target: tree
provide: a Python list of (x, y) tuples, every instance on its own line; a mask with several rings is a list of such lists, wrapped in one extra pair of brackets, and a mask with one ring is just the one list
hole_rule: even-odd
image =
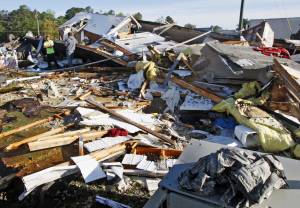
[(58, 26), (59, 24), (59, 26), (65, 23), (67, 20), (65, 17), (66, 16), (60, 16), (56, 18), (56, 22)]
[(249, 19), (243, 18), (243, 27), (244, 29), (248, 29), (249, 25)]
[(9, 14), (8, 20), (8, 24), (6, 29), (17, 36), (21, 36), (25, 35), (27, 31), (37, 31), (37, 24), (34, 12), (30, 10), (30, 8), (25, 5), (21, 5), (19, 8), (19, 9), (11, 11)]
[(175, 23), (175, 22), (171, 16), (167, 16), (165, 19), (166, 22), (171, 23), (169, 24)]
[(184, 25), (184, 27), (192, 29), (195, 29), (196, 27), (196, 25), (189, 23), (188, 23)]
[(111, 9), (110, 11), (109, 9), (109, 11), (102, 14), (106, 15), (111, 15), (115, 16), (116, 15), (115, 11)]
[[(243, 18), (243, 26), (242, 24), (243, 29), (248, 29), (249, 25), (249, 19), (245, 18)], [(239, 25), (238, 23), (237, 26), (237, 30), (239, 30), (239, 27), (238, 29)]]
[(59, 34), (58, 33), (58, 26), (55, 21), (56, 20), (50, 19), (44, 19), (46, 20), (42, 21), (41, 27), (41, 31), (46, 35), (50, 35), (51, 37), (52, 38), (57, 39)]
[(120, 13), (116, 14), (117, 17), (125, 17), (125, 16), (122, 12), (118, 12)]
[(68, 20), (75, 16), (77, 13), (87, 11), (83, 8), (73, 7), (71, 8), (66, 11), (65, 18)]
[(142, 20), (142, 14), (140, 12), (136, 12), (138, 13), (133, 14), (133, 17), (137, 20)]
[(90, 13), (94, 13), (94, 10), (90, 7), (92, 6), (87, 6), (84, 10), (86, 11), (84, 12)]

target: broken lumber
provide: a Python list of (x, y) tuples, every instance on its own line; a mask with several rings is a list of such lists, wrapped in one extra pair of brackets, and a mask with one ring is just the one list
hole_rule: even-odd
[(134, 121), (133, 121), (126, 117), (116, 112), (105, 107), (101, 104), (100, 104), (89, 98), (90, 99), (86, 99), (85, 101), (92, 105), (96, 107), (100, 110), (109, 114), (121, 120), (139, 128), (144, 131), (154, 136), (155, 136), (160, 139), (172, 145), (175, 145), (175, 142), (172, 140), (163, 135), (148, 128)]
[[(71, 165), (71, 161), (68, 161), (55, 166), (43, 170), (26, 176), (22, 178), (25, 188), (25, 192), (24, 192), (19, 196), (19, 200), (23, 199), (31, 192), (36, 188), (39, 186), (56, 180), (76, 173), (80, 171), (79, 170), (75, 165)], [(104, 150), (99, 150), (89, 154), (91, 156), (97, 160), (97, 161), (101, 162), (119, 155), (125, 153), (126, 151), (127, 146), (136, 143), (136, 141), (129, 141), (114, 146)]]
[(40, 138), (48, 136), (52, 136), (52, 135), (63, 132), (68, 128), (74, 125), (75, 124), (70, 124), (66, 126), (65, 126), (49, 131), (46, 132), (35, 136), (24, 139), (18, 142), (13, 143), (9, 145), (4, 149), (7, 151), (9, 151), (17, 149), (22, 145), (27, 143), (36, 141)]
[(175, 78), (177, 77), (173, 77), (172, 76), (171, 81), (183, 88), (188, 89), (200, 95), (208, 98), (217, 103), (221, 102), (223, 99), (222, 97), (215, 94), (211, 91), (206, 89), (201, 88), (197, 86), (197, 87), (192, 84), (189, 83), (181, 79)]
[(0, 135), (0, 139), (2, 139), (3, 138), (14, 134), (30, 128), (44, 124), (51, 121), (60, 116), (64, 114), (65, 113), (61, 113), (57, 114), (53, 115), (55, 116), (49, 117), (48, 118), (33, 122), (33, 123), (23, 126), (17, 128), (6, 132), (1, 133)]
[(273, 67), (274, 71), (278, 74), (281, 80), (285, 83), (285, 87), (297, 102), (300, 103), (300, 86), (299, 84), (287, 70), (281, 64), (275, 57), (274, 59), (274, 63)]
[(54, 139), (65, 137), (73, 136), (78, 135), (92, 131), (91, 130), (90, 128), (86, 128), (84, 129), (77, 130), (75, 131), (71, 131), (60, 134), (55, 135), (47, 136), (40, 137), (37, 141), (42, 141)]
[(158, 155), (164, 158), (168, 158), (169, 157), (173, 158), (177, 158), (181, 155), (182, 151), (183, 150), (170, 149), (158, 148), (148, 147), (144, 147), (141, 146), (134, 148), (132, 152), (135, 154), (142, 155), (149, 154), (153, 154)]
[(28, 143), (28, 144), (30, 151), (34, 151), (39, 150), (51, 148), (55, 147), (60, 146), (68, 145), (74, 142), (79, 139), (80, 135), (81, 136), (83, 137), (83, 141), (87, 141), (95, 138), (105, 136), (103, 135), (107, 134), (107, 131), (101, 131), (97, 132), (92, 132), (83, 134), (79, 135), (81, 134), (71, 136), (63, 137), (58, 137), (53, 139), (47, 140), (37, 141)]

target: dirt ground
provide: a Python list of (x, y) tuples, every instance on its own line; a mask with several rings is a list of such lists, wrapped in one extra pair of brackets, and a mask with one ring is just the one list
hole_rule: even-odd
[(150, 197), (146, 188), (139, 183), (130, 180), (130, 187), (125, 191), (118, 191), (115, 185), (108, 184), (108, 182), (97, 181), (88, 185), (84, 183), (80, 175), (65, 177), (63, 180), (59, 180), (47, 190), (46, 186), (38, 189), (27, 197), (22, 201), (19, 201), (16, 197), (15, 193), (16, 189), (8, 191), (7, 193), (0, 193), (0, 207), (11, 208), (60, 208), (105, 208), (108, 207), (100, 204), (95, 201), (96, 195), (108, 198), (132, 207), (133, 208), (139, 208), (144, 206), (144, 205)]

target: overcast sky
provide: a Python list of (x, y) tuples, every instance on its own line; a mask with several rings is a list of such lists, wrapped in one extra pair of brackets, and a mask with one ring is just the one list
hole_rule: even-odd
[[(36, 9), (40, 11), (44, 11), (49, 9), (55, 11), (56, 15), (63, 15), (68, 8), (75, 7), (83, 7), (90, 6), (96, 11), (107, 11), (111, 9), (115, 10), (117, 12), (122, 12), (126, 14), (132, 14), (139, 11), (143, 14), (143, 19), (153, 21), (157, 20), (159, 17), (168, 15), (174, 18), (177, 24), (182, 25), (189, 23), (195, 24), (198, 27), (207, 27), (213, 25), (219, 25), (226, 29), (234, 29), (238, 23), (239, 15), (239, 11), (241, 0), (9, 0), (0, 0), (1, 9), (9, 10), (17, 9), (20, 5), (25, 4), (32, 9)], [(245, 18), (253, 19), (256, 18), (260, 18), (293, 17), (300, 16), (300, 0), (245, 0)]]

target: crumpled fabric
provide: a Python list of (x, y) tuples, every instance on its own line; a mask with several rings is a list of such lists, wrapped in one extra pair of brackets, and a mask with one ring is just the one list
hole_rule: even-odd
[(261, 146), (265, 152), (278, 152), (286, 150), (294, 146), (296, 144), (293, 140), (290, 132), (279, 122), (270, 115), (264, 111), (254, 106), (252, 102), (245, 100), (239, 99), (235, 100), (232, 98), (228, 98), (230, 99), (225, 100), (213, 107), (213, 110), (217, 112), (226, 112), (231, 115), (236, 119), (238, 123), (246, 126), (254, 130), (258, 133), (259, 141)]
[(159, 71), (158, 68), (157, 68), (155, 63), (150, 61), (140, 61), (136, 63), (136, 67), (135, 67), (137, 72), (141, 71), (141, 70), (145, 72), (146, 79), (150, 81), (151, 81), (155, 80), (158, 75)]
[(113, 137), (124, 136), (128, 136), (128, 131), (124, 129), (116, 128), (112, 128), (114, 129), (110, 129), (107, 134), (106, 136), (109, 137)]
[(186, 190), (195, 192), (203, 196), (217, 196), (220, 200), (219, 202), (225, 207), (249, 207), (255, 204), (259, 204), (263, 202), (263, 200), (269, 197), (274, 189), (279, 189), (287, 185), (283, 167), (280, 161), (273, 155), (269, 155), (259, 156), (258, 154), (244, 151), (240, 149), (233, 149), (225, 148), (201, 158), (190, 168), (183, 172), (178, 179), (178, 181), (181, 187)]

